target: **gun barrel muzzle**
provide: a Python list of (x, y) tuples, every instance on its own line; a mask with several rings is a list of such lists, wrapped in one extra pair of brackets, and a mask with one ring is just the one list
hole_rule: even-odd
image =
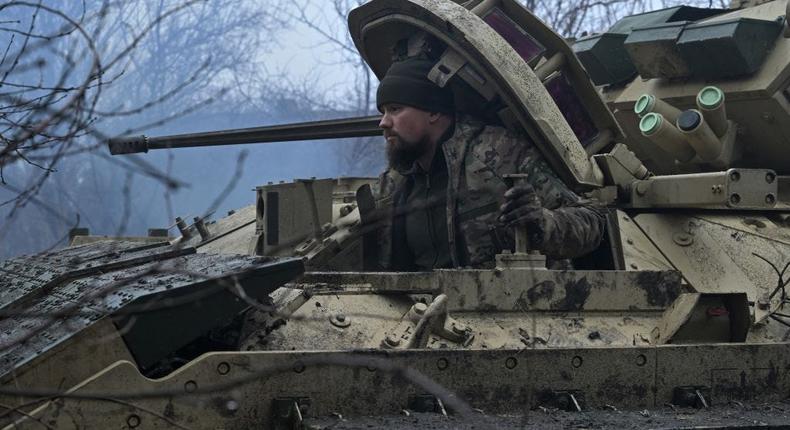
[(153, 137), (141, 136), (122, 137), (111, 139), (108, 143), (112, 155), (146, 152), (157, 149), (172, 149), (196, 147), (263, 143), (326, 139), (337, 139), (355, 137), (382, 136), (382, 130), (379, 126), (381, 116), (370, 116), (267, 126), (206, 132)]
[(113, 155), (139, 153), (148, 153), (148, 138), (144, 135), (139, 135), (137, 136), (128, 136), (109, 139), (108, 144), (110, 152)]

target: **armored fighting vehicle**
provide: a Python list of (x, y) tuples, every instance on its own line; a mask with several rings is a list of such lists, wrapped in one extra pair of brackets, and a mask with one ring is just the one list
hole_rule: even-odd
[[(547, 270), (544, 257), (520, 240), (485, 269), (461, 268), (409, 273), (376, 272), (374, 232), (383, 219), (377, 211), (376, 178), (305, 179), (257, 187), (252, 204), (216, 219), (177, 220), (179, 237), (104, 239), (77, 235), (69, 248), (2, 262), (0, 384), (2, 424), (14, 428), (299, 428), (317, 417), (402, 417), (415, 412), (436, 413), (452, 424), (530, 425), (547, 411), (571, 411), (563, 419), (595, 411), (648, 411), (785, 400), (790, 392), (790, 310), (786, 310), (790, 260), (790, 32), (787, 0), (736, 3), (730, 10), (679, 6), (624, 18), (606, 32), (579, 39), (572, 46), (514, 0), (374, 0), (351, 11), (348, 25), (358, 52), (380, 79), (393, 61), (420, 54), (437, 61), (428, 78), (454, 92), (458, 110), (528, 136), (566, 185), (608, 205), (607, 235), (599, 249), (573, 262), (575, 270)], [(376, 116), (165, 137), (123, 137), (109, 142), (113, 155), (181, 147), (379, 135)], [(574, 420), (539, 424), (563, 426)]]

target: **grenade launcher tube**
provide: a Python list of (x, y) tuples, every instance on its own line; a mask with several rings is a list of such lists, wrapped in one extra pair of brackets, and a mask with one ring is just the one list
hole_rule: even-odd
[(143, 135), (114, 138), (107, 142), (112, 155), (139, 153), (144, 153), (154, 149), (181, 148), (194, 147), (262, 143), (358, 137), (381, 136), (383, 131), (378, 127), (380, 116), (379, 115), (344, 119), (328, 120), (269, 126), (208, 132), (152, 137), (148, 137)]

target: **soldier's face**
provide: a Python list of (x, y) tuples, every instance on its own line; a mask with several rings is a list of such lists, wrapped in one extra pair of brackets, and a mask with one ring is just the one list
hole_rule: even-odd
[(397, 168), (410, 168), (414, 162), (428, 151), (430, 147), (429, 142), (430, 137), (431, 117), (430, 113), (413, 107), (395, 104), (382, 105), (383, 115), (378, 127), (383, 129), (384, 136), (386, 140), (388, 158), (391, 166)]

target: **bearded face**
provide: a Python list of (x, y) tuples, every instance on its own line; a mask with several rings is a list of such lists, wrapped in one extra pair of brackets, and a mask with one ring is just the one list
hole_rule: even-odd
[(398, 171), (405, 171), (411, 169), (417, 159), (424, 155), (430, 146), (425, 137), (417, 140), (408, 140), (391, 131), (385, 131), (384, 135), (386, 139), (386, 151), (389, 166)]
[(383, 130), (387, 146), (386, 150), (390, 167), (400, 171), (408, 170), (413, 166), (414, 162), (427, 153), (432, 147), (430, 143), (430, 113), (416, 108), (394, 104), (384, 105), (382, 120), (379, 125)]

